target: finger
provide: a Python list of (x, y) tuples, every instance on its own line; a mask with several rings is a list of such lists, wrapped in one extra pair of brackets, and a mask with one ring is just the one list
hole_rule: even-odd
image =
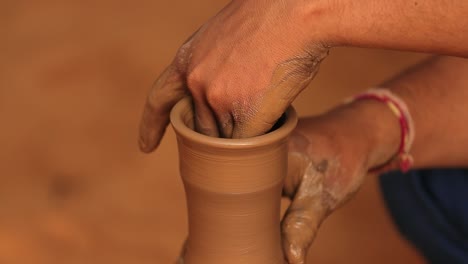
[(268, 100), (268, 102), (263, 102), (258, 106), (253, 109), (234, 109), (236, 119), (234, 121), (234, 125), (232, 134), (232, 138), (245, 138), (257, 136), (264, 134), (270, 130), (276, 122), (281, 116), (289, 105), (284, 103), (278, 102), (274, 102), (274, 100)]
[(308, 249), (315, 237), (319, 222), (313, 210), (303, 202), (299, 203), (296, 201), (292, 208), (289, 209), (282, 223), (282, 238), (283, 250), (287, 259), (289, 264), (301, 264), (305, 263)]
[(307, 160), (302, 153), (291, 151), (288, 154), (288, 168), (287, 175), (284, 182), (283, 191), (283, 195), (291, 199), (293, 199), (304, 174), (304, 170), (306, 165)]
[(233, 127), (234, 127), (232, 115), (228, 113), (220, 114), (218, 113), (214, 113), (217, 117), (217, 124), (219, 132), (221, 137), (226, 138), (232, 138), (233, 131)]
[(164, 134), (166, 128), (169, 122), (169, 115), (170, 111), (175, 104), (186, 95), (185, 82), (180, 74), (172, 64), (164, 70), (164, 71), (155, 82), (150, 91), (145, 105), (140, 125), (139, 140), (139, 144), (141, 151), (148, 153), (154, 150), (159, 144)]
[(184, 260), (187, 249), (187, 245), (188, 239), (186, 239), (182, 248), (181, 252), (177, 261), (176, 264), (184, 264), (185, 261)]
[[(242, 109), (238, 108), (233, 110), (236, 118), (234, 125), (233, 138), (246, 138), (261, 135), (269, 131), (279, 119), (290, 105), (297, 95), (302, 89), (292, 89), (288, 87), (284, 87), (286, 83), (281, 83), (267, 92), (263, 97), (263, 99), (252, 106), (246, 106)], [(291, 86), (298, 85), (295, 83), (290, 83)]]
[(194, 115), (195, 130), (200, 133), (208, 136), (215, 137), (219, 137), (218, 125), (212, 110), (209, 106), (206, 101), (203, 97), (198, 96), (193, 98), (194, 110)]
[(290, 135), (288, 138), (288, 171), (285, 180), (283, 190), (283, 194), (292, 200), (295, 196), (297, 191), (302, 181), (307, 168), (311, 163), (311, 158), (307, 155), (310, 144), (309, 140), (299, 131), (303, 123), (303, 119), (299, 119), (296, 128)]
[(245, 109), (235, 109), (240, 117), (235, 122), (233, 137), (238, 138), (258, 136), (269, 131), (293, 101), (308, 85), (317, 73), (320, 62), (325, 58), (328, 53), (321, 51), (309, 53), (303, 56), (290, 59), (283, 62), (278, 65), (273, 72), (270, 83), (266, 89), (266, 93), (262, 95), (262, 100), (254, 105), (244, 105)]
[(312, 163), (305, 171), (304, 177), (292, 202), (286, 213), (285, 217), (282, 222), (282, 235), (283, 249), (289, 264), (301, 264), (305, 263), (308, 250), (316, 235), (317, 230), (326, 214), (322, 204), (322, 183), (323, 175), (314, 169)]

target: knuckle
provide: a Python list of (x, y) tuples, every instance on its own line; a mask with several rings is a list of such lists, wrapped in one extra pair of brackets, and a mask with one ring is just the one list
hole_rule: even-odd
[(211, 84), (209, 89), (206, 94), (206, 97), (207, 101), (211, 107), (215, 109), (219, 108), (228, 97), (227, 96), (222, 89), (219, 89), (219, 87), (216, 83), (212, 83), (214, 84)]
[(192, 39), (189, 39), (188, 41), (181, 46), (178, 50), (174, 59), (174, 64), (178, 70), (182, 71), (180, 72), (185, 72), (189, 66), (192, 55), (192, 47), (191, 45)]
[(200, 97), (204, 94), (204, 90), (206, 86), (204, 81), (203, 80), (203, 76), (202, 71), (197, 68), (192, 70), (188, 73), (186, 78), (187, 86), (191, 93), (193, 97), (198, 98), (202, 98)]

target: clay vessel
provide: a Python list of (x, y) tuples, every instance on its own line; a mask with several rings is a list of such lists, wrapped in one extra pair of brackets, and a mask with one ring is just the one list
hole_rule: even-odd
[(209, 137), (193, 131), (193, 119), (192, 104), (189, 98), (184, 98), (171, 110), (171, 123), (177, 135), (180, 171), (184, 186), (188, 211), (189, 233), (183, 258), (185, 264), (281, 264), (285, 263), (281, 246), (280, 227), (280, 202), (284, 178), (287, 172), (287, 138), (297, 123), (296, 112), (290, 107), (284, 115), (281, 122), (276, 129), (262, 136), (244, 139), (228, 139)]

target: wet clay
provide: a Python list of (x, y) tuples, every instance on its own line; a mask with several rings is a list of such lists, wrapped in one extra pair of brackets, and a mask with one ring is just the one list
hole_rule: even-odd
[(174, 107), (171, 113), (171, 122), (177, 135), (179, 155), (180, 173), (184, 184), (188, 211), (189, 233), (184, 257), (184, 264), (229, 264), (233, 263), (254, 264), (284, 264), (284, 258), (281, 246), (280, 227), (280, 201), (284, 178), (287, 172), (287, 137), (297, 124), (297, 116), (292, 108), (288, 109), (283, 122), (277, 129), (264, 135), (246, 139), (226, 139), (209, 137), (193, 131), (193, 113), (190, 99), (185, 98)]

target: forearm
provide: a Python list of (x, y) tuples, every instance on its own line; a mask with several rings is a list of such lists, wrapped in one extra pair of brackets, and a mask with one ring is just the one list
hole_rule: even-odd
[[(389, 89), (405, 103), (413, 120), (415, 135), (410, 152), (414, 159), (413, 168), (448, 167), (468, 167), (468, 60), (452, 57), (433, 57), (409, 69), (381, 85), (382, 88)], [(391, 160), (397, 154), (401, 139), (400, 125), (398, 119), (388, 106), (375, 100), (357, 100), (352, 103), (334, 109), (320, 118), (328, 122), (321, 122), (322, 134), (331, 135), (337, 144), (351, 149), (357, 153), (365, 153), (365, 167), (370, 170), (380, 168)]]
[(322, 38), (331, 46), (347, 46), (381, 48), (435, 53), (468, 57), (468, 20), (466, 16), (468, 12), (468, 1), (460, 0), (394, 0), (390, 1), (384, 0), (362, 1), (336, 0), (334, 1), (311, 1), (313, 7), (308, 10), (307, 28), (317, 28), (317, 25), (323, 25)]
[(468, 166), (468, 129), (468, 60), (448, 57), (435, 57), (416, 66), (382, 85), (390, 89), (405, 101), (414, 120), (416, 136), (411, 152), (414, 157), (416, 167), (455, 166)]

